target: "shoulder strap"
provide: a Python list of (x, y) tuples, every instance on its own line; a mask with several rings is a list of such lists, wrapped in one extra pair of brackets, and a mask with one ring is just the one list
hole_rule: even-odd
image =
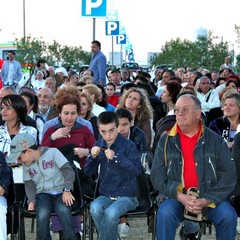
[(166, 137), (165, 143), (164, 146), (164, 158), (165, 166), (166, 168), (168, 164), (167, 163), (167, 145), (169, 136), (169, 132)]
[(212, 91), (211, 89), (207, 97), (206, 102), (208, 102), (212, 92)]

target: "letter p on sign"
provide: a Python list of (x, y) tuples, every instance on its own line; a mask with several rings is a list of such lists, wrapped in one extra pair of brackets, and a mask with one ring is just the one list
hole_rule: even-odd
[(82, 0), (82, 16), (85, 17), (106, 17), (107, 13), (107, 0)]
[(106, 21), (106, 35), (119, 35), (119, 21)]

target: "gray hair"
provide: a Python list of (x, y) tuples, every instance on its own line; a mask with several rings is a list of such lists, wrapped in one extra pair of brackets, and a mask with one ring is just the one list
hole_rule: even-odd
[(199, 109), (203, 109), (201, 107), (201, 103), (199, 99), (194, 95), (190, 94), (185, 94), (181, 95), (178, 99), (179, 99), (183, 97), (187, 97), (192, 99), (196, 108)]

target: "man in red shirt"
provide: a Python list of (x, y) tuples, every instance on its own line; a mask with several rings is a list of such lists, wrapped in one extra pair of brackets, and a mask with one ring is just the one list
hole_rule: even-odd
[[(189, 213), (195, 217), (202, 215), (215, 224), (216, 232), (216, 239), (221, 240), (234, 240), (236, 235), (237, 216), (235, 211), (228, 200), (236, 185), (236, 171), (234, 163), (231, 159), (229, 150), (223, 139), (208, 128), (204, 127), (201, 121), (201, 103), (197, 97), (189, 94), (186, 94), (179, 97), (175, 105), (176, 123), (168, 134), (161, 137), (156, 147), (151, 172), (151, 180), (154, 188), (159, 191), (160, 195), (164, 196), (158, 210), (156, 231), (157, 240), (175, 240), (176, 230), (180, 223), (187, 217), (184, 213)], [(196, 188), (196, 194), (190, 195), (187, 193), (190, 188)]]

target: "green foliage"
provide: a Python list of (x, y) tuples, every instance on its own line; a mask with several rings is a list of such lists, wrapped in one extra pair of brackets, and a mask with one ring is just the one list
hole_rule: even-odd
[(228, 42), (223, 42), (222, 38), (219, 42), (219, 37), (214, 37), (210, 31), (207, 37), (203, 36), (199, 36), (195, 42), (187, 40), (181, 40), (178, 38), (165, 43), (161, 50), (160, 54), (152, 60), (151, 65), (172, 64), (173, 68), (175, 69), (179, 67), (185, 67), (183, 68), (190, 67), (197, 68), (201, 66), (210, 70), (219, 70), (220, 65), (223, 63), (225, 56), (230, 55), (231, 57), (231, 53), (228, 49), (229, 47)]
[(44, 59), (48, 65), (57, 66), (61, 65), (64, 66), (73, 66), (78, 70), (80, 65), (85, 64), (89, 64), (91, 59), (91, 53), (82, 50), (82, 47), (63, 46), (54, 40), (52, 44), (48, 44), (41, 39), (34, 38), (30, 37), (15, 40), (15, 45), (16, 43), (18, 53), (17, 60), (21, 63), (23, 67), (27, 67), (30, 71), (31, 75), (32, 75), (36, 64), (39, 59)]
[[(237, 38), (236, 43), (238, 44), (237, 47), (240, 47), (240, 26), (235, 25), (235, 33), (237, 34)], [(240, 72), (240, 54), (236, 56), (236, 64), (235, 69), (239, 74)]]

